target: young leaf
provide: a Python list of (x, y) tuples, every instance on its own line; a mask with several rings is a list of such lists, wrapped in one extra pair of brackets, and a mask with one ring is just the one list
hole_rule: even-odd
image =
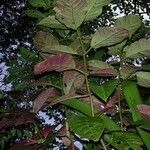
[(128, 32), (127, 30), (120, 27), (100, 27), (96, 32), (93, 37), (91, 43), (91, 47), (95, 48), (106, 47), (104, 46), (109, 46), (119, 43), (128, 37)]
[(133, 121), (134, 119), (134, 122), (141, 120), (142, 118), (137, 108), (137, 105), (142, 104), (142, 101), (140, 96), (139, 93), (136, 83), (135, 83), (131, 81), (127, 81), (123, 86), (123, 93), (127, 102), (128, 105), (131, 110)]
[(144, 119), (146, 119), (150, 120), (150, 106), (148, 105), (140, 104), (142, 105), (137, 105), (137, 107), (140, 113)]
[(74, 60), (72, 56), (68, 54), (57, 54), (59, 55), (52, 56), (41, 62), (34, 66), (34, 73), (35, 75), (44, 73), (45, 72), (49, 72), (54, 71), (61, 72), (71, 68), (75, 68), (75, 64)]
[(99, 16), (102, 12), (102, 10), (103, 6), (108, 5), (110, 2), (110, 0), (87, 0), (88, 6), (87, 5), (87, 10), (85, 20), (86, 21), (92, 20)]
[(66, 0), (57, 0), (56, 5), (54, 9), (56, 13), (56, 17), (60, 22), (64, 24), (68, 27), (72, 29), (76, 29), (75, 30), (81, 25), (84, 20), (86, 11), (87, 4), (86, 0), (68, 0), (66, 3)]
[(141, 86), (149, 88), (150, 86), (150, 72), (145, 72), (139, 71), (134, 74), (137, 76), (137, 84)]
[(54, 88), (51, 88), (47, 89), (39, 94), (38, 97), (34, 100), (33, 105), (33, 112), (37, 113), (43, 106), (46, 101), (50, 98), (57, 96), (58, 94)]
[(74, 133), (79, 135), (84, 138), (86, 138), (93, 141), (99, 141), (100, 138), (104, 130), (104, 123), (102, 119), (98, 116), (94, 117), (90, 117), (78, 115), (74, 116), (69, 119), (69, 126)]
[(55, 16), (49, 16), (41, 20), (38, 24), (39, 25), (46, 27), (57, 29), (66, 29), (66, 27), (57, 20), (56, 21)]
[[(124, 50), (126, 54), (126, 57), (129, 58), (135, 58), (143, 56), (141, 57), (143, 57), (145, 53), (145, 52), (147, 53), (145, 54), (150, 53), (150, 38), (146, 39), (140, 39), (140, 40), (133, 43), (129, 46), (125, 47)], [(145, 55), (146, 56), (148, 55)]]
[(129, 35), (130, 39), (132, 36), (142, 24), (142, 22), (139, 16), (135, 15), (129, 15), (127, 16), (121, 17), (117, 19), (114, 25), (114, 26), (121, 27), (128, 30), (129, 31)]
[(101, 85), (97, 85), (96, 83), (90, 83), (90, 87), (93, 93), (106, 102), (108, 98), (112, 93), (115, 89), (117, 85), (117, 80), (110, 80)]

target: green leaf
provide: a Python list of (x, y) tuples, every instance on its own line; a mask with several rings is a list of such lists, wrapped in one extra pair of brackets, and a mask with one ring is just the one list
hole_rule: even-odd
[(97, 60), (92, 60), (88, 61), (88, 63), (89, 69), (93, 70), (94, 69), (101, 69), (112, 68), (114, 67), (105, 62)]
[(132, 117), (134, 121), (135, 122), (136, 122), (142, 119), (142, 118), (139, 111), (138, 112), (137, 105), (142, 104), (142, 101), (140, 96), (139, 93), (136, 83), (135, 83), (131, 81), (127, 81), (123, 86), (123, 93), (125, 97), (125, 99), (130, 109), (131, 109)]
[(140, 135), (144, 142), (144, 143), (146, 146), (148, 150), (150, 149), (150, 142), (149, 141), (150, 137), (150, 133), (142, 129), (138, 128), (137, 129)]
[(131, 149), (136, 150), (142, 150), (142, 147), (140, 147), (144, 144), (143, 143), (141, 139), (138, 135), (134, 133), (129, 133), (121, 132), (115, 133), (115, 132), (111, 134), (105, 134), (104, 137), (105, 140), (117, 149), (122, 150), (127, 150)]
[(56, 5), (56, 7), (54, 9), (56, 13), (56, 17), (61, 23), (65, 24), (68, 28), (75, 29), (75, 30), (81, 25), (84, 20), (85, 17), (87, 4), (85, 0), (68, 0), (66, 3), (66, 0), (57, 0)]
[(93, 36), (91, 43), (91, 47), (96, 48), (98, 48), (107, 46), (111, 46), (113, 45), (121, 42), (128, 37), (128, 31), (125, 29), (118, 27), (100, 27)]
[(140, 39), (140, 40), (133, 43), (129, 46), (125, 47), (124, 50), (126, 54), (126, 57), (129, 58), (136, 58), (146, 56), (147, 58), (147, 56), (149, 57), (150, 55), (147, 55), (148, 53), (150, 54), (150, 38), (146, 39)]
[(46, 17), (46, 15), (37, 10), (27, 10), (25, 11), (25, 15), (26, 15), (33, 18), (42, 19)]
[(121, 17), (117, 19), (114, 25), (115, 26), (124, 28), (128, 30), (129, 32), (129, 36), (131, 39), (131, 37), (137, 30), (140, 26), (141, 26), (142, 22), (139, 16), (133, 15), (129, 15), (127, 16)]
[[(72, 108), (88, 116), (91, 116), (92, 114), (91, 110), (91, 106), (83, 101), (78, 99), (68, 99), (70, 100), (66, 100), (60, 103), (62, 103), (62, 104), (67, 106), (71, 108), (72, 110)], [(96, 113), (96, 110), (95, 111)]]
[(38, 24), (39, 25), (46, 27), (58, 29), (66, 29), (66, 27), (57, 20), (56, 21), (55, 16), (49, 16), (41, 20)]
[(127, 41), (126, 40), (116, 45), (109, 47), (108, 46), (109, 52), (107, 52), (111, 55), (118, 55), (122, 54), (123, 47), (126, 43)]
[(137, 84), (141, 85), (139, 86), (148, 87), (146, 88), (150, 87), (150, 72), (147, 72), (139, 71), (134, 74), (137, 76)]
[(28, 1), (30, 4), (31, 5), (34, 7), (42, 7), (46, 8), (47, 6), (45, 2), (45, 0), (28, 0)]
[(102, 119), (98, 116), (94, 117), (90, 117), (78, 115), (74, 116), (69, 119), (69, 126), (74, 133), (79, 135), (84, 138), (86, 138), (93, 141), (99, 141), (100, 138), (104, 130), (104, 123)]
[(117, 80), (110, 80), (101, 85), (97, 85), (96, 83), (90, 83), (90, 87), (93, 93), (106, 102), (108, 98), (112, 93), (115, 89), (117, 85)]
[(86, 0), (88, 4), (87, 9), (86, 18), (85, 16), (85, 21), (93, 20), (94, 19), (99, 16), (102, 12), (102, 10), (103, 6), (108, 5), (110, 2), (110, 0)]

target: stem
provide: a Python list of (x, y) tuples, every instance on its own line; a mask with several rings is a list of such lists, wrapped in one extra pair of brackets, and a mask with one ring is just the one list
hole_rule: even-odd
[(80, 30), (78, 29), (77, 28), (77, 32), (80, 42), (83, 54), (83, 56), (84, 68), (86, 73), (84, 74), (85, 78), (86, 86), (90, 100), (91, 108), (91, 113), (94, 118), (94, 106), (92, 97), (89, 85), (88, 77), (87, 73), (88, 75), (88, 70), (86, 57), (86, 53), (83, 42), (81, 36)]
[(122, 55), (120, 55), (120, 64), (119, 69), (118, 82), (119, 80), (117, 91), (117, 95), (118, 105), (119, 111), (120, 125), (122, 131), (123, 129), (123, 119), (122, 114), (121, 101), (120, 103), (121, 99), (121, 95), (120, 91), (122, 91), (122, 87), (121, 89), (122, 85), (121, 76), (121, 72), (120, 71), (123, 65), (123, 62)]
[(100, 139), (101, 145), (102, 145), (104, 150), (107, 150), (107, 148), (102, 138), (101, 141)]

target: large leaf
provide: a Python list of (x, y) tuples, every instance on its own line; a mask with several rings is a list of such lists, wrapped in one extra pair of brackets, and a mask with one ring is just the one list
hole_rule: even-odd
[(34, 74), (41, 74), (45, 72), (49, 72), (54, 71), (61, 72), (71, 68), (75, 68), (75, 64), (74, 60), (72, 56), (68, 54), (57, 54), (59, 55), (52, 56), (41, 62), (34, 66)]
[(142, 120), (142, 118), (137, 108), (137, 105), (142, 104), (142, 101), (140, 96), (139, 93), (136, 83), (135, 83), (131, 81), (127, 81), (123, 86), (123, 93), (124, 95), (128, 105), (131, 110), (133, 121), (134, 119), (134, 122), (141, 120)]
[(93, 20), (94, 19), (99, 16), (102, 12), (102, 10), (103, 6), (104, 6), (110, 3), (110, 0), (86, 0), (88, 4), (87, 9), (86, 18), (85, 16), (85, 21)]
[(119, 43), (124, 40), (124, 39), (128, 37), (128, 32), (127, 30), (120, 27), (100, 27), (96, 32), (93, 37), (91, 43), (91, 47), (95, 48), (106, 47), (104, 46), (109, 46)]
[(56, 5), (56, 7), (54, 9), (56, 13), (56, 17), (60, 22), (64, 24), (68, 27), (73, 29), (77, 29), (82, 23), (84, 21), (86, 10), (87, 4), (85, 0), (68, 0), (66, 3), (66, 0), (57, 0)]
[(141, 26), (142, 22), (139, 16), (133, 15), (129, 15), (127, 16), (121, 17), (116, 20), (115, 25), (115, 26), (124, 28), (128, 30), (129, 32), (129, 37), (131, 37), (137, 30), (140, 26)]
[(74, 116), (69, 119), (69, 126), (74, 133), (79, 135), (84, 138), (86, 138), (93, 141), (99, 141), (100, 138), (104, 130), (104, 123), (102, 119), (98, 116), (99, 117), (92, 117), (82, 116), (76, 115), (78, 116)]
[(134, 74), (137, 76), (137, 84), (141, 85), (139, 86), (148, 87), (146, 88), (150, 87), (150, 72), (147, 72), (139, 71)]
[(77, 52), (71, 48), (67, 46), (63, 45), (60, 45), (57, 39), (51, 34), (47, 32), (39, 31), (34, 38), (34, 45), (39, 51), (53, 53), (60, 53), (60, 52), (64, 53), (77, 54)]
[(140, 147), (144, 144), (143, 143), (141, 139), (137, 134), (133, 133), (124, 133), (126, 132), (122, 133), (121, 132), (115, 133), (114, 131), (114, 133), (107, 135), (109, 134), (104, 135), (104, 139), (113, 146), (117, 149), (122, 150), (127, 150), (131, 149), (136, 150), (142, 150), (142, 147)]
[(117, 80), (110, 80), (101, 85), (97, 85), (97, 84), (92, 82), (90, 83), (90, 87), (93, 93), (106, 102), (108, 98), (112, 93), (115, 89), (117, 84)]
[[(140, 39), (140, 40), (133, 43), (129, 46), (125, 47), (124, 52), (125, 50), (126, 56), (126, 57), (133, 58), (137, 58), (143, 56), (141, 57), (146, 56), (147, 58), (147, 54), (150, 53), (150, 38), (146, 39)], [(148, 56), (149, 58), (149, 55)]]
[(49, 16), (41, 20), (41, 21), (37, 24), (45, 27), (53, 28), (55, 28), (58, 29), (56, 28), (61, 29), (66, 29), (66, 27), (57, 20), (56, 21), (55, 16)]
[[(91, 108), (91, 106), (83, 101), (79, 99), (68, 99), (70, 100), (66, 100), (60, 103), (62, 103), (62, 104), (67, 106), (71, 108), (72, 109), (74, 109), (81, 113), (85, 115), (90, 116), (92, 115)], [(96, 113), (96, 110), (95, 111)]]
[(146, 146), (148, 150), (150, 149), (150, 142), (149, 141), (150, 137), (150, 133), (142, 129), (138, 128), (137, 129), (138, 131)]
[(33, 106), (33, 111), (36, 113), (41, 109), (46, 101), (50, 98), (52, 98), (58, 95), (57, 91), (53, 88), (48, 88), (50, 89), (47, 89), (39, 94), (35, 100), (34, 99)]

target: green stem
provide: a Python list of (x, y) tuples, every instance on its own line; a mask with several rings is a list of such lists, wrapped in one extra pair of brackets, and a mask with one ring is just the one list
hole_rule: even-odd
[(78, 29), (77, 28), (77, 32), (80, 42), (83, 54), (84, 69), (86, 73), (84, 74), (85, 78), (86, 86), (90, 100), (91, 107), (91, 111), (93, 118), (94, 116), (94, 106), (92, 97), (89, 85), (88, 76), (88, 70), (86, 57), (86, 53), (83, 42), (81, 36), (80, 30)]

